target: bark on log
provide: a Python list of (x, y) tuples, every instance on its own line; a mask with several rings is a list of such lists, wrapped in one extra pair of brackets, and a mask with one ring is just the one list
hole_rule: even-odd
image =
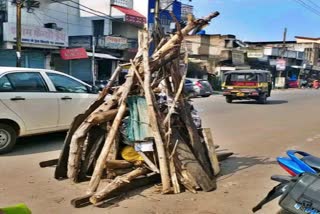
[(107, 137), (103, 148), (97, 161), (96, 167), (95, 168), (91, 179), (89, 185), (88, 193), (90, 193), (95, 192), (99, 184), (108, 155), (110, 151), (110, 149), (113, 143), (123, 117), (126, 111), (126, 100), (131, 88), (133, 84), (134, 72), (131, 68), (130, 70), (125, 83), (122, 87), (123, 87), (123, 92), (121, 98), (121, 104), (118, 112), (111, 127), (110, 131)]
[(146, 100), (148, 108), (149, 119), (154, 135), (155, 142), (158, 154), (162, 184), (162, 193), (166, 193), (170, 192), (171, 187), (170, 182), (169, 172), (167, 159), (163, 141), (160, 131), (157, 119), (157, 115), (155, 111), (152, 93), (150, 83), (151, 85), (151, 74), (149, 64), (148, 43), (147, 44), (148, 38), (148, 33), (144, 31), (143, 35), (143, 39), (145, 46), (142, 48), (144, 49), (143, 53), (143, 57), (144, 75), (145, 73), (144, 82), (144, 88)]
[(228, 158), (234, 154), (233, 152), (224, 152), (220, 153), (217, 153), (217, 158), (219, 162), (226, 160)]
[(175, 96), (168, 113), (163, 122), (163, 124), (166, 124), (174, 111), (176, 104), (180, 97), (181, 93), (182, 93), (185, 82), (187, 72), (185, 72), (181, 80), (177, 91)]
[(128, 173), (132, 171), (134, 169), (132, 168), (125, 168), (123, 169), (114, 169), (108, 170), (107, 179), (112, 179), (112, 180), (116, 178), (118, 176), (120, 176)]
[[(110, 199), (121, 195), (124, 193), (128, 193), (128, 192), (138, 188), (146, 186), (160, 182), (160, 178), (159, 174), (154, 174), (149, 176), (135, 179), (130, 182), (130, 185), (123, 186), (116, 190), (111, 192), (104, 200)], [(89, 200), (92, 195), (94, 194), (89, 194), (84, 196), (78, 197), (72, 200), (71, 203), (75, 208), (79, 208), (87, 206), (91, 204)]]
[(118, 89), (114, 94), (110, 100), (108, 100), (108, 102), (101, 105), (87, 117), (86, 121), (84, 121), (77, 129), (72, 136), (71, 140), (70, 147), (68, 162), (68, 176), (70, 179), (74, 179), (77, 175), (79, 167), (79, 158), (81, 154), (81, 147), (83, 144), (87, 134), (89, 131), (95, 124), (88, 122), (87, 121), (90, 121), (92, 117), (95, 117), (96, 113), (100, 112), (106, 112), (108, 111), (115, 106), (120, 98), (120, 96), (122, 93), (122, 89)]
[(200, 186), (203, 191), (207, 192), (216, 189), (216, 184), (208, 175), (201, 165), (188, 145), (180, 134), (178, 129), (174, 128), (171, 129), (173, 129), (172, 136), (172, 141), (170, 142), (176, 142), (178, 139), (179, 143), (177, 145), (176, 152), (172, 156), (176, 158), (175, 164), (179, 164), (177, 168), (184, 170), (186, 170), (192, 178), (189, 178), (195, 181)]
[(127, 161), (123, 160), (108, 160), (106, 163), (106, 168), (109, 169), (123, 169), (130, 168), (134, 166), (133, 164)]
[(219, 15), (219, 12), (215, 12), (211, 14), (203, 19), (200, 19), (189, 22), (181, 31), (181, 35), (176, 34), (164, 45), (157, 51), (152, 55), (152, 57), (151, 61), (157, 61), (162, 59), (168, 52), (168, 50), (169, 50), (176, 46), (180, 44), (184, 36), (186, 35), (194, 29), (194, 28), (199, 27), (206, 25), (210, 22), (210, 20)]
[[(56, 179), (67, 178), (68, 176), (68, 161), (71, 141), (74, 134), (77, 130), (84, 122), (86, 118), (100, 106), (104, 103), (105, 96), (107, 95), (110, 89), (116, 80), (119, 74), (122, 69), (121, 66), (118, 66), (107, 85), (107, 86), (99, 96), (97, 100), (89, 106), (89, 108), (82, 114), (80, 114), (74, 118), (64, 142), (63, 148), (59, 158), (58, 164), (55, 171), (55, 177)], [(88, 132), (89, 128), (87, 128)]]
[(169, 160), (170, 167), (171, 183), (172, 181), (173, 189), (174, 193), (177, 194), (181, 192), (180, 183), (179, 185), (178, 177), (176, 171), (175, 165), (174, 164), (174, 160), (172, 159)]
[(57, 165), (58, 163), (58, 159), (53, 159), (51, 160), (43, 161), (39, 163), (39, 166), (42, 168), (44, 168)]
[(87, 148), (83, 148), (80, 166), (79, 168), (79, 172), (77, 174), (73, 179), (74, 182), (80, 182), (88, 180), (88, 176), (90, 176), (89, 172), (93, 164), (95, 158), (97, 158), (96, 154), (101, 150), (101, 145), (104, 138), (105, 130), (104, 128), (98, 126), (94, 126), (89, 132), (86, 141), (88, 141)]
[(108, 111), (102, 112), (97, 112), (93, 114), (92, 113), (92, 117), (88, 118), (87, 122), (92, 124), (93, 125), (104, 123), (110, 121), (114, 119), (118, 111), (118, 109), (113, 109)]
[(205, 148), (205, 146), (201, 141), (198, 131), (194, 123), (192, 118), (190, 109), (191, 109), (190, 105), (182, 96), (179, 101), (181, 112), (180, 116), (185, 124), (186, 128), (187, 128), (190, 140), (190, 145), (191, 143), (192, 150), (197, 158), (199, 160), (201, 165), (207, 174), (212, 180), (213, 178), (213, 174), (211, 170), (211, 166), (209, 158)]
[(116, 177), (116, 179), (110, 183), (104, 188), (99, 192), (95, 194), (90, 198), (90, 202), (93, 204), (96, 204), (103, 200), (113, 191), (123, 186), (128, 184), (134, 179), (140, 176), (145, 175), (147, 174), (149, 170), (145, 168), (137, 168), (131, 172), (122, 176), (120, 176)]
[[(120, 135), (118, 131), (115, 137), (114, 141), (110, 149), (110, 151), (107, 158), (107, 162), (110, 161), (114, 161), (117, 157), (119, 150), (120, 139)], [(107, 178), (111, 178), (112, 177), (108, 175), (109, 173), (109, 169), (106, 167)], [(107, 132), (109, 132), (109, 128), (111, 127), (108, 127)]]
[(69, 177), (67, 176), (68, 166), (68, 161), (70, 149), (70, 145), (71, 141), (73, 135), (88, 115), (96, 108), (101, 104), (101, 100), (97, 100), (88, 108), (84, 114), (80, 114), (74, 118), (73, 123), (72, 121), (71, 126), (64, 141), (63, 147), (59, 157), (58, 163), (55, 170), (54, 175), (55, 179), (63, 179)]
[[(100, 152), (103, 146), (104, 141), (105, 137), (103, 133), (96, 141), (92, 147), (88, 151), (88, 153), (86, 157), (81, 166), (81, 171), (88, 173), (89, 173), (89, 170), (93, 169), (95, 160), (97, 159), (98, 155)], [(80, 181), (82, 179), (84, 179), (80, 177), (80, 174), (79, 177)]]

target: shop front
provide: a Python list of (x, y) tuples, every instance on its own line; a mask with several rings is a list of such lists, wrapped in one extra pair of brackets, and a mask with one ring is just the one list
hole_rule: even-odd
[[(64, 31), (30, 25), (22, 25), (21, 34), (22, 32), (22, 50), (21, 54), (22, 67), (33, 68), (49, 68), (49, 63), (46, 63), (51, 59), (47, 57), (57, 49), (68, 46), (68, 36)], [(15, 23), (5, 22), (7, 23), (3, 23), (3, 45), (4, 49), (0, 50), (0, 66), (7, 66), (16, 67), (16, 62), (17, 54), (15, 49), (16, 43), (16, 27)]]

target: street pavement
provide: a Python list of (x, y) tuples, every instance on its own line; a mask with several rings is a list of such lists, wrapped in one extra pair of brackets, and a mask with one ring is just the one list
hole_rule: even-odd
[[(320, 90), (294, 90), (274, 91), (267, 105), (261, 105), (251, 101), (236, 101), (231, 104), (225, 103), (224, 97), (217, 95), (206, 98), (200, 98), (194, 99), (194, 104), (202, 117), (204, 127), (208, 127), (212, 130), (215, 143), (220, 145), (219, 151), (233, 151), (235, 155), (222, 163), (222, 170), (221, 175), (218, 179), (218, 188), (215, 192), (193, 194), (188, 192), (177, 195), (162, 195), (157, 193), (155, 187), (142, 189), (124, 196), (122, 201), (114, 201), (105, 208), (98, 208), (91, 206), (79, 209), (71, 208), (70, 199), (83, 195), (86, 190), (86, 183), (74, 185), (69, 181), (56, 181), (53, 177), (54, 168), (41, 169), (38, 165), (40, 161), (57, 158), (64, 139), (65, 134), (61, 133), (20, 139), (13, 153), (0, 156), (0, 207), (23, 202), (27, 204), (35, 214), (40, 213), (116, 213), (152, 213), (156, 214), (169, 213), (198, 214), (251, 213), (251, 208), (259, 202), (276, 183), (270, 180), (271, 174), (287, 174), (275, 163), (275, 158), (280, 155), (284, 155), (287, 149), (300, 149), (320, 156), (320, 136), (319, 119)], [(280, 210), (275, 200), (258, 213), (271, 214), (276, 213)]]

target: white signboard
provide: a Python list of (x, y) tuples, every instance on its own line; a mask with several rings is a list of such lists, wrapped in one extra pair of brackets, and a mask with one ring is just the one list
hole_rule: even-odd
[(101, 47), (110, 49), (114, 49), (123, 50), (128, 48), (128, 42), (127, 38), (120, 37), (106, 36), (103, 39), (103, 37), (99, 39), (98, 43), (100, 48)]
[(276, 64), (276, 70), (279, 71), (284, 71), (286, 68), (286, 60), (284, 59), (277, 59)]
[[(45, 28), (37, 26), (22, 25), (22, 43), (35, 44), (41, 45), (52, 46), (67, 47), (68, 45), (68, 36), (64, 31), (60, 31), (53, 29)], [(15, 42), (16, 40), (16, 27), (15, 23), (3, 23), (3, 41)]]
[(285, 87), (285, 77), (276, 77), (275, 80), (275, 87), (280, 88), (281, 88)]
[(247, 57), (250, 58), (262, 58), (264, 56), (263, 51), (257, 50), (251, 50), (247, 52)]

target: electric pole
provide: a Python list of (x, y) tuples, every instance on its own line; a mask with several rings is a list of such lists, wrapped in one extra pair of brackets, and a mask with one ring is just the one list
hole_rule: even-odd
[[(283, 58), (285, 57), (286, 47), (286, 42), (287, 28), (285, 28), (283, 34), (283, 43), (281, 53), (281, 57), (282, 63), (285, 59)], [(279, 73), (279, 77), (283, 76), (282, 75), (282, 70), (280, 70)], [(285, 61), (285, 65), (286, 67), (286, 63)]]
[(96, 40), (94, 34), (92, 37), (92, 61), (91, 67), (92, 65), (92, 72), (93, 84), (91, 85), (95, 86), (96, 85), (95, 81), (96, 83), (96, 77), (97, 79), (96, 75), (95, 64), (95, 50)]
[(286, 48), (286, 40), (287, 28), (284, 29), (283, 37), (283, 41), (282, 54), (282, 59), (283, 59), (285, 54)]
[(23, 1), (21, 0), (16, 0), (16, 67), (21, 67), (21, 39), (22, 41), (21, 32), (21, 9), (23, 5)]
[(159, 26), (158, 19), (159, 21), (160, 6), (160, 0), (155, 0), (155, 7), (154, 16), (155, 28), (156, 30)]

